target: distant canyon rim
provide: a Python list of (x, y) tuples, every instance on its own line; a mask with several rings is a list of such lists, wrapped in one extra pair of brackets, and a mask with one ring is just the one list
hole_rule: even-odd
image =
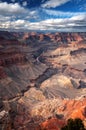
[(42, 34), (44, 33), (26, 32), (16, 32), (0, 31), (0, 130), (45, 130), (43, 129), (50, 130), (60, 130), (62, 126), (66, 123), (67, 119), (71, 118), (75, 118), (80, 117), (83, 121), (86, 127), (86, 33), (72, 33), (74, 32), (68, 33), (48, 33)]

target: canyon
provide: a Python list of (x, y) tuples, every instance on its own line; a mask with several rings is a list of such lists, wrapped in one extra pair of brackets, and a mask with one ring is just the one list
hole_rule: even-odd
[(21, 32), (14, 32), (0, 31), (0, 130), (45, 130), (43, 129), (50, 130), (60, 130), (62, 126), (66, 124), (67, 119), (72, 118), (81, 118), (86, 126), (86, 33), (51, 33)]

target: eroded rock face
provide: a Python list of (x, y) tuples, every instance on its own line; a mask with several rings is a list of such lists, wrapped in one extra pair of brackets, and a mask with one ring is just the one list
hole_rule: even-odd
[(0, 67), (0, 79), (6, 78), (7, 76), (7, 74), (5, 72), (3, 67), (1, 65)]
[(60, 120), (56, 118), (51, 118), (53, 119), (49, 119), (42, 123), (41, 125), (41, 129), (51, 130), (50, 129), (52, 130), (55, 129), (56, 130), (60, 130), (62, 126), (64, 126), (65, 123), (64, 120)]
[(4, 110), (0, 112), (0, 130), (12, 130), (11, 123), (11, 121), (9, 113)]
[(68, 42), (71, 43), (72, 41), (77, 42), (78, 41), (82, 41), (84, 39), (85, 41), (85, 38), (86, 34), (84, 33), (48, 33), (44, 34), (32, 32), (33, 33), (22, 33), (22, 36), (21, 34), (17, 35), (19, 34), (15, 33), (14, 32), (15, 36), (20, 37), (24, 36), (23, 37), (23, 39), (26, 40), (27, 39), (31, 41), (34, 40), (45, 41), (43, 40), (51, 41), (55, 41), (56, 43), (56, 41), (64, 43)]
[(45, 34), (35, 33), (34, 32), (30, 33), (18, 33), (0, 32), (0, 112), (1, 116), (0, 121), (1, 123), (6, 122), (8, 123), (2, 124), (0, 129), (4, 128), (4, 130), (30, 130), (28, 129), (35, 130), (45, 129), (49, 130), (52, 129), (59, 130), (65, 123), (68, 118), (74, 118), (78, 117), (85, 121), (86, 115), (86, 57), (86, 33), (49, 33)]
[[(6, 111), (6, 108), (5, 109), (4, 104), (2, 98), (0, 96), (0, 130), (12, 130), (12, 123), (10, 115), (8, 111), (7, 109)], [(5, 106), (7, 107), (9, 106)]]

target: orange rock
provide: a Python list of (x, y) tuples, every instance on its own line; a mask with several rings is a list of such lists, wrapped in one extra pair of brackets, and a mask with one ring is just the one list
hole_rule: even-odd
[(42, 129), (46, 128), (46, 130), (60, 130), (61, 127), (65, 125), (63, 124), (65, 124), (63, 120), (60, 120), (56, 118), (53, 118), (49, 119), (41, 124), (41, 128), (44, 128)]

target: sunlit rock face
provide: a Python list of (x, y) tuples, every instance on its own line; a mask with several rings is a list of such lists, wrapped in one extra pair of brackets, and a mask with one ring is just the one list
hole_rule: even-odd
[[(49, 129), (59, 130), (65, 124), (67, 119), (79, 117), (83, 120), (85, 124), (86, 112), (86, 33), (44, 33), (46, 34), (30, 32), (31, 33), (1, 32), (0, 30), (0, 120), (1, 124), (0, 129), (9, 130), (15, 129), (16, 130), (37, 130), (44, 129), (51, 130)], [(2, 124), (5, 120), (8, 124)]]

